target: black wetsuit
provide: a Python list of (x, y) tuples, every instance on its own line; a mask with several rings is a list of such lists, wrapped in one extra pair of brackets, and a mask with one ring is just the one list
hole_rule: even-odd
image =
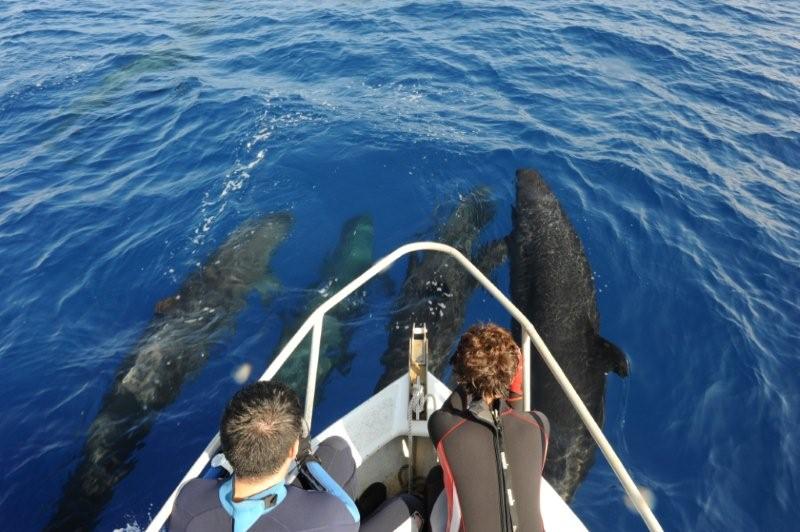
[[(510, 532), (512, 522), (517, 524), (516, 532), (538, 532), (544, 530), (540, 509), (540, 484), (549, 433), (549, 421), (540, 412), (516, 412), (504, 401), (497, 401), (497, 422), (484, 400), (473, 401), (458, 387), (443, 406), (430, 417), (428, 427), (442, 466), (444, 479), (444, 490), (447, 497), (447, 530), (461, 530), (487, 532)], [(508, 470), (502, 468), (501, 449), (505, 451)], [(513, 505), (509, 505), (509, 497), (504, 487), (512, 487)], [(502, 428), (502, 435), (496, 428), (498, 421)]]

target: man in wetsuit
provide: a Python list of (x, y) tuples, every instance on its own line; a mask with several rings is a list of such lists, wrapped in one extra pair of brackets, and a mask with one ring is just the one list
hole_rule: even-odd
[[(193, 479), (184, 486), (177, 497), (169, 522), (169, 532), (208, 532), (224, 530), (238, 532), (285, 531), (358, 532), (360, 518), (352, 498), (355, 488), (355, 464), (347, 444), (340, 438), (330, 438), (321, 443), (315, 456), (307, 449), (301, 449), (302, 413), (297, 396), (289, 387), (274, 381), (253, 383), (239, 391), (228, 405), (223, 416), (220, 429), (223, 451), (234, 472), (228, 480)], [(296, 457), (305, 476), (318, 490), (307, 490), (285, 483), (285, 478)]]
[(433, 530), (441, 526), (447, 530), (478, 530), (482, 532), (538, 532), (544, 530), (539, 504), (541, 473), (546, 455), (549, 426), (546, 416), (538, 412), (519, 412), (510, 407), (506, 399), (520, 363), (519, 349), (509, 331), (493, 324), (473, 326), (463, 335), (451, 361), (458, 386), (442, 408), (430, 416), (428, 425), (442, 468), (444, 491), (433, 506), (430, 519)]

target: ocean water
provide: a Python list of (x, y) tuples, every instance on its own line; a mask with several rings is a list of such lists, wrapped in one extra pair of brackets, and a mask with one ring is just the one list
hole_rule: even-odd
[[(40, 530), (55, 509), (68, 474), (78, 463), (85, 436), (119, 364), (149, 324), (156, 302), (172, 293), (243, 221), (266, 212), (289, 210), (296, 225), (272, 262), (285, 294), (266, 307), (254, 295), (233, 331), (215, 346), (208, 364), (184, 386), (179, 399), (163, 411), (135, 455), (136, 468), (119, 484), (96, 529), (143, 528), (215, 430), (222, 407), (238, 386), (230, 374), (245, 362), (262, 372), (273, 354), (282, 329), (303, 311), (296, 297), (314, 285), (346, 219), (366, 212), (375, 220), (377, 256), (409, 241), (430, 237), (461, 195), (480, 185), (489, 186), (499, 213), (481, 237), (487, 241), (510, 232), (515, 168), (536, 166), (550, 182), (581, 237), (595, 274), (603, 334), (625, 349), (633, 365), (629, 379), (609, 378), (605, 432), (637, 482), (655, 493), (655, 512), (667, 530), (791, 530), (797, 528), (800, 473), (800, 7), (795, 1), (623, 2), (185, 2), (5, 1), (0, 5), (0, 369), (3, 385), (0, 424), (0, 513), (6, 530)], [(316, 429), (370, 395), (378, 377), (392, 292), (375, 288), (369, 295), (370, 312), (357, 324), (350, 372), (334, 372), (322, 388)], [(621, 489), (601, 456), (574, 499), (573, 509), (592, 530), (644, 529), (624, 503)], [(468, 318), (509, 322), (506, 316), (479, 291), (468, 307)], [(507, 291), (509, 270), (502, 267), (493, 277)], [(396, 283), (402, 282), (402, 265), (390, 272)]]

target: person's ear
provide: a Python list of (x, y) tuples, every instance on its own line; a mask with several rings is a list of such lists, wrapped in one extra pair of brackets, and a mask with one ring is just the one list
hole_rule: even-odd
[(290, 454), (289, 457), (290, 459), (294, 459), (296, 458), (299, 451), (300, 443), (300, 439), (296, 439), (290, 450)]

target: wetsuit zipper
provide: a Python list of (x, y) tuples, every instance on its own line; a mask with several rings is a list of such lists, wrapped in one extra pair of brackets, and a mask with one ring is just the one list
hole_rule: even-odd
[(493, 439), (493, 443), (496, 459), (496, 467), (498, 476), (498, 480), (500, 500), (500, 506), (501, 530), (504, 532), (511, 532), (512, 528), (509, 525), (507, 489), (503, 467), (500, 444), (500, 432), (502, 428), (499, 421), (496, 410), (492, 409), (491, 414), (494, 422)]
[(499, 413), (493, 408), (489, 410), (491, 419), (485, 417), (480, 415), (485, 406), (479, 404), (480, 408), (476, 409), (470, 408), (469, 411), (477, 421), (487, 426), (492, 430), (493, 440), (493, 445), (495, 453), (495, 461), (498, 479), (500, 508), (501, 532), (513, 532), (512, 518), (509, 507), (508, 492), (506, 484), (506, 477), (504, 473), (501, 451), (500, 432), (502, 428), (499, 417)]

